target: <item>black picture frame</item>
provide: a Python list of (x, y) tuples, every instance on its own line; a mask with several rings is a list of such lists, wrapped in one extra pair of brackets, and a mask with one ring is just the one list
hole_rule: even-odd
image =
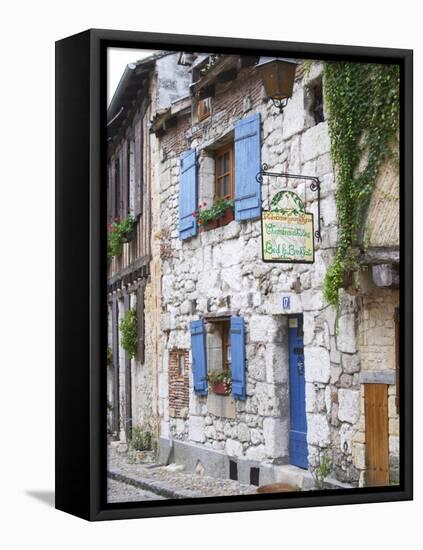
[[(56, 42), (56, 383), (56, 508), (91, 521), (130, 518), (352, 504), (412, 500), (413, 469), (412, 324), (412, 196), (412, 87), (413, 55), (412, 50), (318, 44), (91, 29)], [(400, 382), (401, 394), (400, 434), (400, 485), (391, 487), (346, 489), (280, 494), (197, 499), (171, 500), (137, 503), (107, 504), (105, 496), (106, 471), (105, 392), (105, 375), (101, 366), (106, 360), (106, 237), (102, 222), (105, 218), (106, 201), (101, 184), (105, 177), (106, 77), (106, 52), (108, 47), (140, 48), (272, 55), (313, 59), (350, 60), (360, 62), (399, 63), (401, 73), (400, 173), (401, 189), (400, 215), (401, 281), (400, 313), (401, 317), (400, 351), (401, 363)]]

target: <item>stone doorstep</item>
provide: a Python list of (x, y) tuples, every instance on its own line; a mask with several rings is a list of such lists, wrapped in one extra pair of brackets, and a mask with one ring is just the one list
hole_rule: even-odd
[[(273, 465), (275, 482), (285, 483), (291, 485), (297, 486), (302, 490), (312, 490), (315, 488), (313, 478), (310, 472), (301, 468), (289, 464), (279, 466)], [(332, 478), (327, 478), (324, 485), (329, 489), (353, 488), (352, 485), (344, 483)]]
[(143, 478), (130, 476), (126, 473), (124, 474), (117, 470), (109, 470), (107, 474), (109, 478), (132, 486), (138, 488), (149, 491), (163, 497), (170, 499), (197, 498), (207, 496), (201, 493), (189, 490), (180, 489), (176, 491), (170, 485), (160, 481), (151, 481), (153, 480)]
[(273, 473), (275, 482), (280, 483), (284, 483), (289, 485), (296, 486), (302, 490), (309, 484), (304, 482), (306, 478), (310, 478), (311, 482), (313, 482), (311, 474), (307, 471), (295, 466), (287, 464), (289, 465), (272, 465)]

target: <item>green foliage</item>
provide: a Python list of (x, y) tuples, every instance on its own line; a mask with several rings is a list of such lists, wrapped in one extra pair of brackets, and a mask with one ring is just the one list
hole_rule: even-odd
[(151, 433), (140, 426), (135, 426), (131, 429), (130, 438), (130, 446), (135, 450), (140, 451), (151, 450)]
[(324, 68), (324, 95), (329, 127), (332, 157), (336, 166), (338, 186), (337, 194), (338, 238), (335, 260), (326, 276), (324, 287), (324, 295), (327, 302), (337, 307), (344, 275), (350, 270), (357, 268), (354, 248), (357, 244), (359, 231), (364, 221), (367, 209), (381, 165), (392, 153), (392, 147), (398, 135), (399, 115), (399, 65), (366, 64), (343, 62), (326, 62)]
[(136, 355), (137, 347), (137, 320), (136, 309), (134, 308), (129, 310), (122, 319), (119, 325), (121, 336), (121, 344), (123, 348), (127, 353), (130, 358), (132, 358)]
[(136, 225), (136, 220), (131, 214), (126, 218), (120, 221), (117, 217), (109, 226), (108, 245), (108, 258), (109, 260), (116, 256), (118, 256), (122, 254), (123, 245), (130, 237)]
[(304, 60), (303, 63), (304, 73), (305, 77), (309, 77), (311, 69), (312, 63), (313, 65), (313, 60)]
[(332, 457), (331, 448), (330, 446), (322, 450), (319, 450), (318, 461), (317, 465), (310, 468), (317, 489), (323, 489), (325, 480), (329, 475), (331, 471), (332, 463)]
[(234, 205), (234, 201), (230, 199), (217, 198), (211, 207), (207, 209), (203, 207), (207, 204), (199, 205), (199, 206), (197, 211), (193, 212), (193, 216), (196, 217), (200, 226), (203, 226), (223, 216), (227, 210), (231, 209)]

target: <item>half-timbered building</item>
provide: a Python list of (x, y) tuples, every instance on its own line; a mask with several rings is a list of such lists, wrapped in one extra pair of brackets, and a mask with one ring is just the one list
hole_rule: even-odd
[[(115, 249), (110, 249), (109, 243), (108, 272), (109, 365), (108, 370), (109, 431), (118, 441), (127, 442), (134, 426), (141, 426), (157, 437), (158, 433), (157, 365), (160, 358), (158, 346), (160, 318), (160, 260), (158, 235), (159, 231), (159, 191), (156, 169), (159, 164), (159, 154), (156, 137), (150, 133), (150, 122), (157, 112), (167, 107), (187, 88), (186, 71), (177, 64), (178, 54), (158, 53), (127, 66), (108, 108), (107, 117), (108, 163), (107, 214), (109, 242), (113, 231), (121, 232), (121, 238)], [(122, 322), (131, 311), (136, 320), (137, 342), (132, 353), (125, 350), (122, 344)]]

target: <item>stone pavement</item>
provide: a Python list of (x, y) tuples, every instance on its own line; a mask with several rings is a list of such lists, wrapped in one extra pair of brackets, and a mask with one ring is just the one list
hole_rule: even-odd
[(217, 479), (203, 475), (185, 473), (181, 466), (173, 464), (165, 467), (155, 463), (134, 463), (129, 453), (119, 453), (116, 449), (109, 447), (108, 460), (108, 496), (109, 502), (161, 499), (223, 496), (251, 494), (256, 493), (257, 487), (226, 479)]
[(112, 479), (108, 479), (108, 502), (110, 503), (143, 501), (150, 500), (162, 500), (164, 497), (148, 491), (143, 490), (137, 487), (118, 481)]

